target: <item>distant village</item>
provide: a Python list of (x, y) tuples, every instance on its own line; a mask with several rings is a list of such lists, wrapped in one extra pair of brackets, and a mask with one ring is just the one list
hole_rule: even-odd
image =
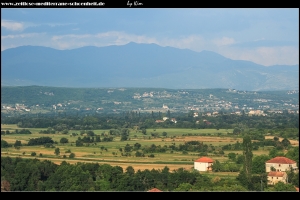
[[(207, 95), (195, 94), (190, 94), (186, 91), (170, 92), (165, 91), (161, 92), (149, 91), (151, 92), (138, 93), (134, 93), (130, 100), (122, 101), (123, 99), (100, 100), (93, 104), (72, 100), (61, 102), (46, 106), (42, 103), (31, 105), (27, 105), (23, 103), (7, 104), (1, 103), (1, 113), (27, 113), (52, 112), (77, 111), (92, 111), (97, 113), (108, 112), (115, 113), (127, 111), (142, 112), (160, 112), (164, 113), (168, 111), (173, 113), (178, 112), (193, 112), (194, 117), (203, 116), (217, 116), (222, 113), (238, 115), (258, 115), (263, 116), (274, 113), (294, 113), (299, 114), (299, 102), (292, 101), (288, 98), (284, 100), (259, 98), (246, 99), (233, 98), (229, 99), (225, 97), (217, 97), (212, 94)], [(254, 95), (255, 97), (256, 92), (237, 91), (237, 90), (228, 89), (227, 93), (231, 94), (248, 95)], [(287, 91), (285, 95), (287, 96), (300, 93), (298, 91)], [(55, 96), (55, 93), (51, 92), (40, 92), (42, 95)], [(115, 90), (107, 90), (108, 94), (114, 93)], [(188, 96), (188, 100), (184, 102), (185, 96)], [(124, 92), (126, 89), (122, 89)]]

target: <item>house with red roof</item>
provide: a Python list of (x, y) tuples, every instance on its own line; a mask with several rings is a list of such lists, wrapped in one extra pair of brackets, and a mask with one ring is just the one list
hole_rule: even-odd
[(212, 169), (212, 165), (214, 161), (210, 158), (206, 157), (202, 157), (194, 161), (194, 169), (198, 170), (199, 171), (211, 171)]
[(270, 172), (269, 172), (267, 177), (268, 181), (269, 186), (270, 185), (274, 185), (280, 181), (286, 184), (287, 182), (287, 173), (285, 172), (276, 171), (272, 171)]
[(298, 172), (298, 169), (296, 161), (290, 159), (285, 157), (281, 157), (280, 156), (273, 158), (267, 161), (266, 162), (266, 172), (271, 172), (273, 167), (277, 172), (284, 172), (288, 170), (292, 169), (296, 172)]
[(162, 191), (156, 188), (152, 188), (152, 189), (147, 192), (162, 192)]

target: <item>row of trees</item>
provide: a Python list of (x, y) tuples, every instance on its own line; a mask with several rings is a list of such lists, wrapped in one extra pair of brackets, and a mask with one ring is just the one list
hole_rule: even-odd
[(16, 130), (12, 132), (8, 130), (4, 131), (5, 130), (1, 130), (1, 135), (16, 134), (31, 134), (31, 131), (27, 129), (14, 129)]
[[(159, 118), (154, 118), (149, 114), (133, 115), (136, 117), (129, 117), (126, 115), (121, 114), (117, 115), (112, 115), (106, 114), (104, 115), (96, 114), (92, 116), (46, 116), (41, 115), (38, 117), (29, 115), (25, 116), (15, 116), (7, 117), (5, 116), (1, 117), (1, 124), (17, 124), (21, 128), (53, 128), (49, 131), (55, 131), (62, 132), (66, 130), (85, 130), (108, 129), (132, 128), (135, 126), (139, 126), (141, 130), (148, 128), (199, 128), (234, 129), (234, 135), (243, 132), (243, 127), (262, 129), (274, 129), (281, 130), (289, 128), (299, 128), (299, 115), (286, 113), (284, 114), (278, 114), (263, 116), (257, 116), (222, 114), (214, 117), (206, 116), (193, 117), (193, 112), (189, 113), (177, 113), (172, 115), (172, 117), (176, 118), (177, 123), (174, 123), (167, 119), (164, 123), (158, 123), (154, 122)], [(204, 119), (212, 123), (209, 125), (203, 121)]]

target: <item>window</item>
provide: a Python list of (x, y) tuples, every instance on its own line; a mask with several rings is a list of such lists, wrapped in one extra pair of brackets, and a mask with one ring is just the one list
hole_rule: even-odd
[(279, 163), (279, 168), (281, 166)]

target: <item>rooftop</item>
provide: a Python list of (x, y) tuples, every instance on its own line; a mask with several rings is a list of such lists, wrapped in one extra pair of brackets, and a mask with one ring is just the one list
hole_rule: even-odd
[(287, 173), (284, 172), (272, 171), (268, 173), (268, 176), (278, 177), (282, 177)]
[(210, 158), (206, 157), (202, 157), (198, 159), (193, 162), (201, 162), (210, 163), (215, 162)]
[(162, 191), (156, 188), (154, 188), (148, 191), (149, 192), (162, 192)]
[(273, 163), (288, 164), (292, 164), (296, 163), (296, 162), (288, 158), (284, 157), (276, 157), (272, 159), (271, 159), (265, 162), (268, 163)]

